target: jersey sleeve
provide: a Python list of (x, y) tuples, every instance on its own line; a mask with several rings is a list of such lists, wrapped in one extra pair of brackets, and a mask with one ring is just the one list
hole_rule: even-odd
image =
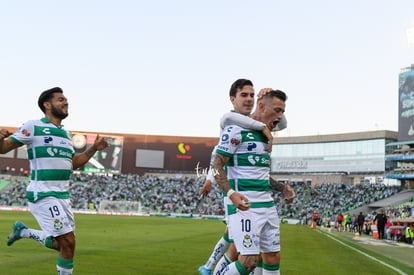
[(233, 112), (228, 112), (222, 116), (220, 123), (220, 126), (223, 130), (226, 126), (232, 125), (236, 125), (241, 127), (244, 128), (255, 130), (262, 130), (265, 125), (265, 124), (259, 121), (253, 119), (248, 116)]
[[(252, 118), (248, 116), (233, 112), (229, 112), (225, 114), (222, 117), (220, 121), (220, 125), (221, 129), (225, 128), (227, 126), (231, 125), (235, 125), (248, 129), (261, 131), (265, 125), (265, 124)], [(279, 122), (276, 126), (276, 127), (271, 130), (273, 131), (279, 131), (283, 130), (287, 128), (287, 120), (285, 115), (284, 114), (282, 118)]]
[(224, 128), (220, 136), (220, 140), (218, 145), (217, 146), (216, 153), (229, 157), (232, 157), (235, 152), (240, 144), (242, 139), (241, 134), (240, 128), (238, 126), (232, 125), (233, 126), (228, 126)]
[(34, 125), (33, 121), (28, 121), (26, 122), (20, 126), (20, 128), (12, 135), (10, 137), (13, 141), (20, 145), (26, 145), (31, 144), (34, 134)]

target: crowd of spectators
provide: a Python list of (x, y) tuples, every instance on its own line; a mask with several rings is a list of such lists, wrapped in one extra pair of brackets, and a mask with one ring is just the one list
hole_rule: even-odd
[[(73, 209), (84, 210), (91, 210), (91, 205), (94, 210), (98, 211), (102, 201), (131, 202), (140, 202), (142, 211), (148, 212), (192, 214), (199, 213), (211, 215), (224, 215), (223, 208), (220, 194), (217, 187), (213, 187), (211, 195), (205, 200), (200, 200), (198, 193), (204, 181), (203, 177), (177, 175), (173, 176), (163, 176), (115, 175), (105, 175), (80, 173), (73, 175), (70, 187), (70, 195)], [(7, 188), (0, 192), (0, 205), (5, 206), (27, 206), (27, 202), (25, 198), (26, 186), (29, 180), (22, 178), (13, 178)]]
[[(213, 185), (210, 194), (204, 198), (200, 198), (199, 191), (204, 182), (204, 177), (177, 175), (164, 176), (160, 175), (105, 175), (80, 173), (73, 175), (70, 188), (72, 208), (82, 210), (93, 210), (98, 211), (102, 201), (117, 201), (140, 202), (141, 211), (156, 213), (175, 213), (199, 215), (223, 215), (224, 211), (220, 191), (218, 185)], [(326, 183), (314, 185), (301, 182), (290, 182), (296, 193), (296, 197), (293, 203), (289, 205), (285, 205), (280, 193), (273, 193), (279, 211), (279, 215), (289, 219), (310, 220), (314, 212), (318, 212), (323, 217), (342, 212), (343, 213), (353, 209), (391, 196), (399, 192), (399, 187), (380, 184), (334, 184)], [(25, 191), (28, 178), (13, 178), (11, 183), (0, 192), (0, 205), (7, 206), (28, 206), (25, 197)]]
[(310, 221), (313, 213), (317, 212), (322, 217), (330, 217), (337, 214), (347, 212), (351, 210), (389, 197), (399, 192), (400, 186), (387, 186), (383, 184), (378, 184), (362, 183), (357, 185), (351, 184), (341, 184), (323, 183), (315, 185), (301, 182), (298, 183), (292, 182), (290, 184), (294, 189), (296, 193), (296, 198), (293, 204), (287, 206), (283, 204), (282, 200), (278, 199), (279, 204), (278, 209), (282, 209), (280, 215), (297, 219)]
[(27, 180), (26, 178), (18, 177), (12, 177), (9, 176), (5, 177), (0, 178), (5, 181), (7, 181), (6, 180), (11, 182), (6, 188), (1, 191), (0, 192), (0, 206), (27, 206), (26, 193), (26, 188)]

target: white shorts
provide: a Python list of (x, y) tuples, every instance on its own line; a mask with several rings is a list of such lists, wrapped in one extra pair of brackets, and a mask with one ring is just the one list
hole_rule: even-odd
[(268, 208), (251, 208), (246, 211), (237, 210), (236, 214), (229, 215), (228, 219), (229, 221), (229, 237), (233, 240), (238, 252), (242, 255), (257, 255), (261, 252), (267, 253), (272, 252), (280, 252), (280, 222), (275, 206)]
[(29, 202), (28, 205), (31, 212), (46, 235), (55, 237), (71, 232), (75, 230), (75, 223), (74, 216), (71, 210), (70, 203), (70, 199), (58, 199), (54, 197), (48, 197), (38, 201), (34, 203)]

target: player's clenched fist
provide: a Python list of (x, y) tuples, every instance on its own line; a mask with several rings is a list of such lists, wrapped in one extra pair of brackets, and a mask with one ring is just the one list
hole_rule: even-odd
[(11, 133), (6, 129), (1, 129), (0, 132), (0, 139), (3, 139), (11, 135)]

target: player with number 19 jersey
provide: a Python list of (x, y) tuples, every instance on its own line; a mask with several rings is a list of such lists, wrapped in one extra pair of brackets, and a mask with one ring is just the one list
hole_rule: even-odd
[(70, 177), (72, 169), (72, 158), (75, 153), (72, 145), (70, 133), (61, 127), (57, 127), (46, 118), (38, 120), (30, 120), (23, 124), (10, 138), (17, 143), (23, 145), (27, 145), (27, 153), (31, 168), (31, 181), (27, 188), (27, 199), (32, 203), (47, 197), (55, 197), (59, 199), (69, 199), (69, 194), (68, 190)]

